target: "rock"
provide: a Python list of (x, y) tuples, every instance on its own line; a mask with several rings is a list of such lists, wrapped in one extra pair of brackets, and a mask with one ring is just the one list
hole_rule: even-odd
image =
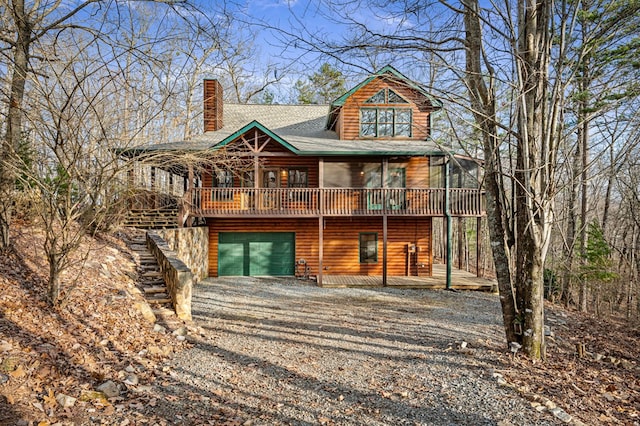
[(164, 354), (161, 348), (155, 345), (150, 345), (147, 350), (148, 354), (153, 356), (154, 355), (162, 355)]
[(544, 334), (545, 336), (554, 337), (554, 335), (555, 335), (551, 329), (551, 327), (547, 325), (545, 325), (544, 328)]
[(166, 332), (166, 328), (162, 326), (159, 324), (155, 324), (153, 330), (156, 332), (163, 334)]
[(5, 383), (9, 380), (9, 376), (5, 374), (1, 374), (0, 372), (0, 385), (4, 384)]
[(139, 381), (138, 377), (134, 374), (128, 374), (124, 381), (125, 384), (130, 386), (134, 386), (138, 385)]
[(173, 335), (180, 336), (186, 336), (187, 334), (187, 329), (184, 327), (180, 327), (172, 332)]
[(112, 381), (108, 381), (103, 383), (95, 389), (98, 391), (103, 393), (108, 397), (106, 398), (111, 398), (119, 396), (120, 392), (120, 390), (117, 384)]
[(100, 346), (107, 346), (109, 344), (109, 340), (108, 339), (104, 339), (99, 342)]
[(186, 336), (182, 335), (178, 335), (177, 337), (176, 335), (177, 340), (183, 342), (181, 341), (185, 341), (186, 340)]
[(466, 341), (462, 341), (460, 344), (460, 348), (463, 349), (467, 347), (468, 343)]
[(596, 353), (593, 356), (594, 360), (597, 361), (602, 361), (604, 357), (604, 354)]
[(619, 364), (622, 368), (627, 369), (632, 369), (634, 368), (634, 364), (631, 362), (625, 359), (621, 359)]
[(554, 416), (560, 420), (565, 423), (568, 423), (572, 421), (572, 416), (565, 412), (563, 409), (557, 407), (555, 408), (550, 410), (550, 411)]
[(553, 410), (558, 407), (557, 406), (554, 402), (550, 400), (546, 400), (544, 403), (545, 407), (550, 410)]
[(155, 323), (156, 319), (157, 320), (156, 316), (153, 311), (149, 305), (146, 301), (138, 301), (134, 303), (134, 307), (141, 313), (145, 320), (146, 320), (150, 323)]
[(55, 396), (56, 400), (61, 407), (65, 408), (69, 408), (74, 406), (77, 400), (76, 398), (60, 393)]
[(125, 369), (126, 372), (130, 373), (134, 373), (136, 371), (134, 367), (132, 365), (128, 365)]

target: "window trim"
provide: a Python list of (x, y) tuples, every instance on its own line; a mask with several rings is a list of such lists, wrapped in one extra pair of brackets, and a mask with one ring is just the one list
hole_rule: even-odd
[[(378, 255), (378, 232), (359, 232), (359, 263), (364, 264), (377, 264), (379, 256)], [(368, 243), (374, 241), (374, 258), (372, 259), (369, 257), (368, 253), (364, 251), (365, 247), (364, 248), (363, 243)], [(363, 240), (363, 236), (372, 236), (375, 238), (372, 240)], [(365, 254), (365, 257), (362, 255)]]

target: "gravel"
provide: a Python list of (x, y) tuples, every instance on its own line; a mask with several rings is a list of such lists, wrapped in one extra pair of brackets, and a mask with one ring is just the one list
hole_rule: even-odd
[(510, 358), (499, 355), (505, 347), (498, 296), (482, 293), (380, 288), (368, 289), (323, 289), (304, 281), (263, 278), (209, 278), (195, 288), (193, 299), (194, 320), (200, 331), (197, 337), (192, 331), (188, 337), (194, 346), (178, 354), (165, 369), (168, 378), (160, 387), (162, 403), (155, 402), (153, 411), (161, 410), (169, 424), (300, 425), (551, 425), (560, 423), (551, 414), (538, 412), (512, 388), (501, 385), (500, 369)]

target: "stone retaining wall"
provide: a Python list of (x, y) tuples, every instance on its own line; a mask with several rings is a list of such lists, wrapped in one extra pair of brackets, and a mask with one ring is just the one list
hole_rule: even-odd
[(208, 277), (208, 253), (209, 243), (208, 239), (209, 233), (208, 227), (193, 227), (191, 228), (163, 229), (155, 231), (167, 244), (170, 249), (176, 252), (178, 258), (182, 260), (189, 268), (192, 272), (196, 282)]
[(191, 300), (194, 277), (192, 272), (189, 268), (183, 261), (179, 259), (176, 252), (170, 249), (165, 240), (159, 235), (157, 231), (148, 231), (146, 237), (147, 245), (157, 261), (164, 279), (168, 292), (177, 315), (180, 319), (187, 320), (191, 320)]

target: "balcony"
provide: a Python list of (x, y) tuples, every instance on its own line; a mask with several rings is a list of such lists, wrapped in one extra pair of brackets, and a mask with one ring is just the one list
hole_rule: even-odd
[[(420, 189), (400, 188), (258, 188), (195, 188), (187, 192), (183, 199), (184, 212), (193, 217), (307, 217), (332, 216), (445, 216), (445, 188)], [(485, 204), (484, 191), (465, 188), (449, 189), (449, 211), (452, 216), (481, 216), (485, 214)]]

